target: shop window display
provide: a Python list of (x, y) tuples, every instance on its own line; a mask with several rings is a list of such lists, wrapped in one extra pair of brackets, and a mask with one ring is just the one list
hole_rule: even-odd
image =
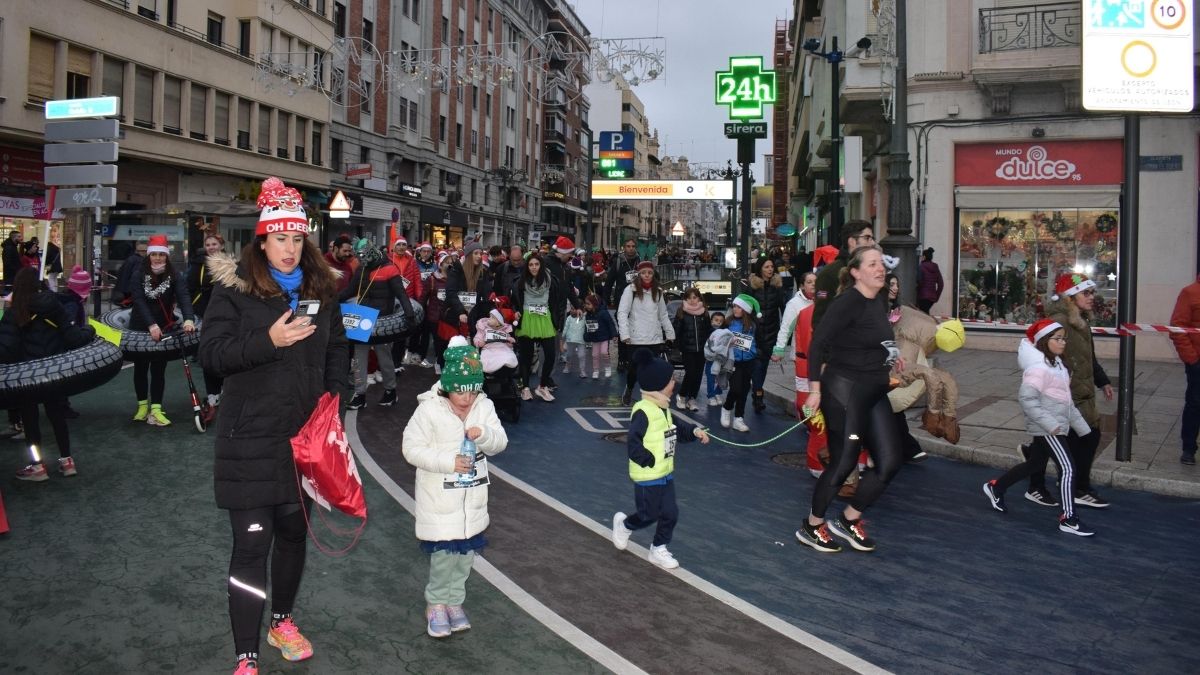
[(1096, 284), (1097, 293), (1092, 326), (1116, 327), (1118, 212), (1104, 209), (1059, 208), (1042, 210), (959, 210), (958, 310), (960, 318), (981, 321), (1003, 321), (1027, 325), (1044, 315), (1044, 306), (1052, 300), (1054, 281), (1059, 274), (1071, 272), (1087, 274)]

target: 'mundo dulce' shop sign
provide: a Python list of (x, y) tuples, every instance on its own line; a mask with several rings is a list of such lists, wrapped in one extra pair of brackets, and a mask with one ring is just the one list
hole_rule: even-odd
[(955, 149), (955, 185), (1016, 187), (1023, 186), (1117, 185), (1123, 182), (1123, 148), (1121, 139), (1100, 139), (1094, 140), (956, 144)]

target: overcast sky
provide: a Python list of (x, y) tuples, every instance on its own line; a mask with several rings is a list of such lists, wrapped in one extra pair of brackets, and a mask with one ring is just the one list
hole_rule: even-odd
[[(685, 155), (689, 161), (725, 164), (726, 160), (736, 159), (736, 142), (723, 137), (722, 125), (729, 120), (726, 106), (717, 107), (714, 101), (715, 72), (728, 69), (729, 56), (763, 55), (766, 68), (772, 65), (775, 21), (790, 19), (793, 3), (789, 0), (570, 0), (577, 14), (594, 36), (599, 38), (658, 37), (665, 53), (665, 72), (657, 81), (633, 88), (643, 103), (652, 128), (658, 128), (662, 156)], [(763, 183), (761, 156), (770, 150), (768, 139), (756, 142), (757, 163), (754, 172), (757, 185)], [(772, 107), (763, 112), (769, 122)]]

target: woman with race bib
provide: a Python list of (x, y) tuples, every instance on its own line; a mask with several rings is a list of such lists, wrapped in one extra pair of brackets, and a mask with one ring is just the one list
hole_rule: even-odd
[[(675, 332), (668, 314), (662, 290), (655, 283), (656, 275), (653, 262), (643, 261), (637, 264), (637, 277), (622, 292), (619, 303), (617, 316), (621, 343), (630, 346), (631, 352), (640, 346), (649, 348), (655, 355), (663, 354), (666, 342), (675, 340)], [(632, 401), (633, 386), (637, 381), (637, 365), (631, 362), (626, 371), (626, 384), (621, 405), (630, 405)]]
[[(523, 273), (513, 290), (513, 306), (516, 310), (517, 327), (516, 331), (519, 360), (519, 386), (523, 400), (531, 400), (534, 394), (548, 402), (555, 400), (548, 385), (555, 364), (556, 352), (555, 338), (557, 334), (554, 327), (562, 322), (567, 304), (567, 291), (545, 268), (540, 254), (532, 253), (526, 263)], [(541, 372), (537, 388), (531, 392), (530, 380), (535, 347), (541, 347)]]
[(454, 263), (447, 272), (446, 290), (442, 320), (456, 330), (458, 334), (470, 338), (473, 327), (470, 314), (478, 304), (485, 302), (492, 292), (492, 278), (482, 260), (482, 248), (478, 241), (473, 240), (466, 244), (461, 261)]

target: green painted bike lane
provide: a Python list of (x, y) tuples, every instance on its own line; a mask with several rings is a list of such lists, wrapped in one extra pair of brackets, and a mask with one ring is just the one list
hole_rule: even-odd
[[(28, 461), (24, 441), (0, 440), (0, 486), (13, 530), (0, 539), (0, 673), (229, 672), (233, 664), (225, 585), (231, 539), (227, 514), (214, 506), (212, 492), (212, 433), (201, 435), (192, 428), (181, 366), (169, 363), (165, 410), (175, 424), (163, 429), (128, 421), (135, 406), (129, 369), (101, 388), (71, 399), (81, 418), (71, 421), (72, 444), (80, 475), (66, 479), (54, 472), (47, 483), (17, 482), (13, 472)], [(315, 657), (302, 663), (285, 662), (263, 637), (261, 667), (264, 673), (606, 672), (604, 668), (526, 613), (476, 573), (469, 581), (467, 606), (474, 628), (443, 641), (425, 635), (423, 591), (429, 559), (417, 548), (411, 516), (363, 471), (370, 521), (356, 548), (345, 557), (329, 557), (310, 545), (305, 576), (296, 603), (296, 620), (314, 644)], [(315, 521), (318, 536), (327, 547), (338, 548), (346, 542)], [(395, 422), (396, 453), (406, 414), (398, 407), (387, 417)], [(59, 454), (48, 434), (43, 454), (49, 467)], [(340, 528), (351, 524), (344, 518), (333, 516)]]

